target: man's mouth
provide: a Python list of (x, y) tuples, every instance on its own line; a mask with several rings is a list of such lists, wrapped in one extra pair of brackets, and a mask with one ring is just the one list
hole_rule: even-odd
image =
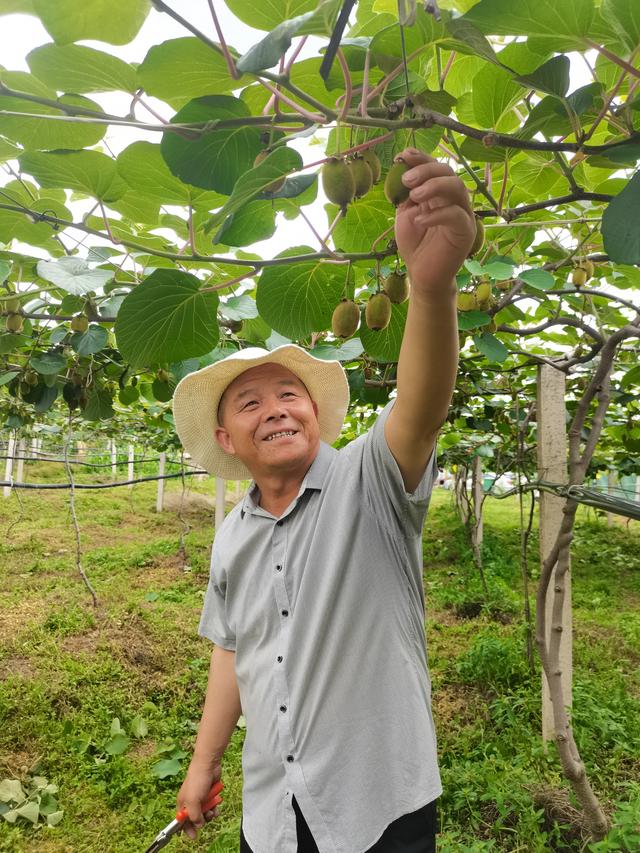
[(291, 437), (295, 435), (297, 431), (282, 431), (272, 434), (265, 439), (265, 441), (271, 441), (279, 439), (285, 437)]

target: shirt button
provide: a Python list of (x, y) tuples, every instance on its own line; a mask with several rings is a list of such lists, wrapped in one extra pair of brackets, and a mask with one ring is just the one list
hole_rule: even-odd
[(283, 661), (283, 657), (282, 656), (278, 656), (277, 658), (277, 662), (279, 662), (279, 663)]
[(282, 615), (283, 617), (287, 617), (289, 615), (289, 611), (287, 610), (282, 610)]
[(287, 762), (292, 763), (294, 760), (294, 756), (292, 755), (288, 755), (287, 758)]
[(279, 710), (283, 713), (285, 713), (287, 710), (287, 706), (283, 705), (281, 705)]
[(282, 526), (284, 522), (281, 520), (279, 520), (276, 522), (277, 526)]
[(282, 570), (282, 566), (281, 565), (277, 565), (276, 568), (277, 571), (281, 571)]

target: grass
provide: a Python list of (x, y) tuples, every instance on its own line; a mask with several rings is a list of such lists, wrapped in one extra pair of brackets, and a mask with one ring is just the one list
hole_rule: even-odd
[[(38, 775), (59, 788), (42, 801), (65, 813), (54, 828), (20, 818), (12, 825), (0, 819), (0, 850), (15, 853), (103, 853), (107, 837), (111, 853), (143, 850), (172, 816), (176, 794), (187, 764), (201, 710), (211, 647), (196, 635), (213, 533), (213, 482), (192, 479), (180, 521), (180, 480), (167, 482), (167, 512), (155, 513), (155, 484), (76, 494), (85, 569), (98, 595), (96, 610), (75, 569), (75, 535), (70, 522), (66, 492), (23, 492), (0, 505), (0, 720), (0, 779), (20, 780), (25, 787)], [(540, 742), (540, 677), (529, 671), (524, 654), (518, 508), (514, 499), (486, 502), (484, 559), (491, 596), (483, 598), (464, 533), (445, 491), (435, 493), (425, 534), (426, 625), (444, 790), (439, 851), (577, 851), (589, 849), (581, 838), (572, 796), (567, 794), (554, 748), (546, 752)], [(606, 527), (604, 521), (586, 513), (580, 516), (572, 562), (574, 613), (574, 721), (577, 740), (593, 786), (615, 824), (608, 841), (592, 850), (633, 850), (633, 826), (640, 821), (640, 542), (639, 525)], [(241, 811), (243, 730), (238, 727), (224, 759), (225, 800), (220, 819), (204, 829), (195, 845), (180, 837), (171, 842), (173, 851), (237, 852)], [(40, 482), (60, 476), (54, 466), (42, 463), (29, 469), (27, 480)], [(529, 555), (533, 595), (538, 567), (536, 535), (532, 536)]]

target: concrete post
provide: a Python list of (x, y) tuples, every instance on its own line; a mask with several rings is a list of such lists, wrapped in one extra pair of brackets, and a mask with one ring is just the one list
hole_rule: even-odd
[(117, 450), (115, 440), (111, 438), (110, 445), (110, 449), (112, 472), (112, 478), (114, 481), (117, 477)]
[[(130, 482), (134, 477), (134, 471), (135, 449), (134, 445), (130, 444), (128, 446), (128, 474), (127, 478)], [(133, 484), (131, 484), (127, 487), (132, 490)]]
[[(11, 481), (13, 469), (13, 458), (16, 444), (14, 434), (11, 434), (8, 441), (7, 450), (7, 457), (5, 467), (5, 473), (4, 480), (8, 482)], [(6, 499), (11, 495), (11, 486), (5, 486), (3, 489), (3, 495)]]
[[(158, 483), (157, 491), (156, 510), (158, 513), (163, 511), (163, 504), (165, 480), (159, 478)], [(166, 461), (166, 452), (161, 452), (159, 459), (159, 472), (158, 470), (159, 477), (163, 477), (165, 473)]]
[(17, 449), (16, 456), (18, 456), (16, 471), (15, 482), (20, 483), (24, 482), (24, 457), (26, 454), (26, 443), (24, 439), (21, 439), (17, 445)]
[[(565, 375), (548, 365), (541, 365), (538, 369), (537, 400), (537, 443), (538, 479), (563, 485), (568, 480), (565, 393)], [(565, 577), (565, 593), (562, 617), (562, 637), (560, 651), (561, 682), (565, 706), (570, 708), (572, 703), (572, 633), (571, 582), (570, 568)], [(548, 493), (540, 491), (540, 553), (541, 565), (553, 547), (561, 525), (564, 499)], [(545, 743), (554, 737), (554, 722), (549, 690), (546, 677), (543, 672), (542, 685), (542, 736)], [(549, 585), (546, 604), (547, 643), (551, 632), (554, 585), (553, 578)]]

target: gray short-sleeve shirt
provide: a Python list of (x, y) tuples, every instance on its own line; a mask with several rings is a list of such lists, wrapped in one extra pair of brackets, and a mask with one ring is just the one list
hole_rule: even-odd
[(296, 821), (291, 798), (296, 798), (321, 853), (363, 853), (377, 841), (391, 822), (426, 805), (441, 793), (424, 634), (424, 602), (421, 533), (437, 468), (435, 451), (415, 492), (408, 494), (384, 436), (384, 424), (394, 402), (388, 404), (370, 431), (339, 451), (322, 442), (296, 498), (279, 519), (258, 506), (255, 485), (227, 517), (216, 536), (212, 551), (211, 572), (199, 632), (224, 648), (235, 650), (236, 672), (246, 729), (243, 757), (243, 832), (254, 853), (297, 853)]

